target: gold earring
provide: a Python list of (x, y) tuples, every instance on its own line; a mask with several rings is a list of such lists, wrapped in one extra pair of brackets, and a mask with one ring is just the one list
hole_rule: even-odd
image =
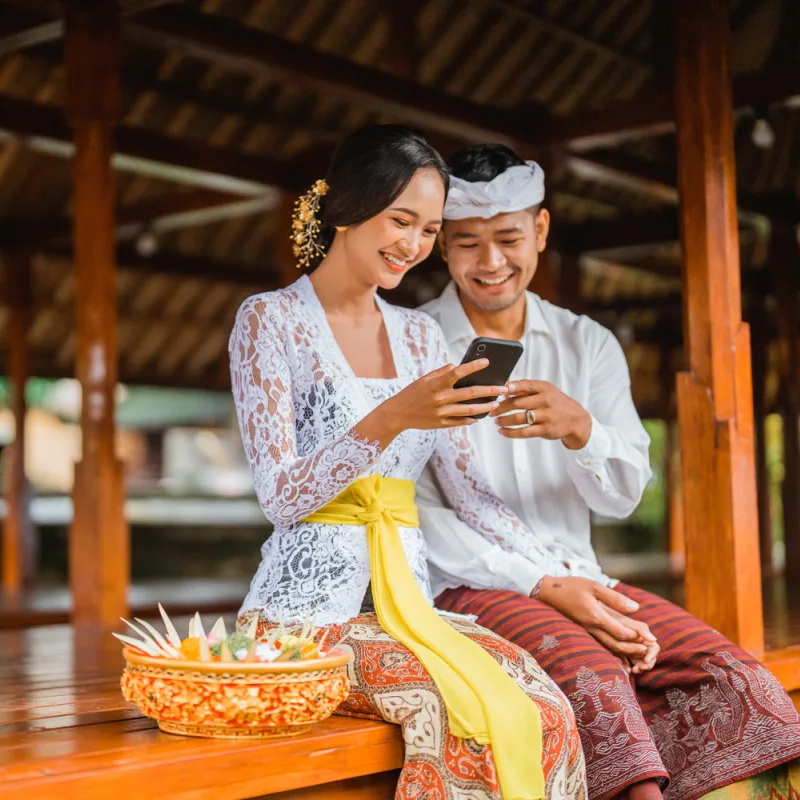
[(338, 232), (343, 232), (348, 229), (346, 228), (349, 226), (335, 226), (335, 230)]

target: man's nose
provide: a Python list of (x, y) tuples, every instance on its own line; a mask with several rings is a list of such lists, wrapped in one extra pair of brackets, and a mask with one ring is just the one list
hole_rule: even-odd
[(506, 259), (501, 249), (492, 243), (481, 250), (481, 265), (491, 269), (498, 269), (506, 265)]

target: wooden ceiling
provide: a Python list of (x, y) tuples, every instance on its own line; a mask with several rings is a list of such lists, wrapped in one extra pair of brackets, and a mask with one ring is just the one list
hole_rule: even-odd
[[(580, 294), (562, 298), (603, 320), (628, 340), (637, 403), (644, 409), (659, 408), (661, 357), (674, 368), (680, 363), (680, 275), (668, 9), (666, 0), (416, 0), (399, 5), (388, 0), (187, 0), (183, 2), (121, 1), (123, 107), (117, 134), (120, 377), (129, 382), (226, 388), (228, 335), (237, 306), (247, 294), (283, 285), (297, 274), (286, 262), (287, 210), (297, 192), (324, 171), (326, 160), (341, 135), (367, 122), (398, 121), (421, 128), (444, 153), (465, 142), (503, 141), (546, 164), (561, 264), (578, 265)], [(30, 335), (34, 370), (42, 375), (71, 375), (73, 352), (73, 276), (70, 262), (71, 136), (62, 111), (65, 94), (60, 5), (49, 0), (0, 1), (0, 250), (31, 248), (34, 252), (34, 320)], [(731, 5), (739, 215), (745, 285), (762, 295), (771, 291), (764, 275), (771, 229), (800, 224), (800, 6), (793, 0), (740, 0)], [(394, 300), (414, 304), (442, 288), (447, 277), (440, 262), (433, 260), (408, 279)], [(768, 118), (775, 144), (760, 150), (751, 137), (756, 116)], [(4, 336), (7, 309), (0, 304), (0, 370), (7, 345)]]

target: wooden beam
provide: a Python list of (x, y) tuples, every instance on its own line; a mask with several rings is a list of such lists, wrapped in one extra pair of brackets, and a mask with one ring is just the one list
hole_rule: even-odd
[[(269, 207), (275, 201), (269, 192), (260, 202), (249, 206), (225, 193), (204, 189), (159, 195), (119, 209), (117, 216), (117, 239), (128, 239), (138, 234), (145, 225), (161, 230), (172, 230), (197, 224), (205, 224), (234, 216), (241, 216), (249, 208), (255, 213)], [(0, 249), (19, 248), (42, 250), (50, 247), (70, 243), (73, 221), (71, 217), (63, 217), (32, 225), (28, 221), (12, 218), (0, 220)], [(258, 198), (244, 201), (249, 204)]]
[(26, 408), (25, 389), (29, 373), (30, 356), (27, 336), (30, 322), (31, 310), (30, 254), (22, 250), (6, 254), (5, 261), (7, 290), (10, 309), (7, 337), (9, 349), (8, 372), (12, 387), (11, 405), (15, 421), (15, 438), (9, 449), (5, 490), (6, 513), (2, 531), (2, 588), (8, 597), (18, 597), (23, 589), (30, 588), (34, 580), (37, 551), (35, 533), (29, 511), (29, 487), (25, 472)]
[(75, 139), (74, 251), (75, 255), (77, 344), (76, 375), (82, 387), (81, 431), (82, 435), (81, 461), (76, 465), (73, 493), (74, 514), (69, 537), (69, 570), (73, 604), (73, 619), (77, 624), (112, 625), (128, 613), (127, 591), (130, 577), (129, 534), (124, 514), (124, 490), (122, 466), (115, 454), (115, 391), (117, 382), (115, 252), (115, 205), (114, 174), (111, 163), (114, 128), (119, 106), (118, 63), (118, 24), (115, 5), (94, 0), (75, 0), (67, 6), (66, 62), (67, 70), (68, 115)]
[(531, 139), (532, 121), (505, 109), (483, 106), (371, 68), (359, 65), (346, 58), (316, 51), (273, 35), (247, 27), (220, 16), (203, 14), (186, 7), (170, 6), (143, 14), (125, 23), (125, 36), (150, 46), (156, 45), (211, 62), (225, 69), (257, 76), (282, 77), (315, 92), (336, 92), (340, 97), (369, 105), (371, 109), (383, 111), (411, 123), (463, 139), (477, 141), (498, 140), (523, 142)]
[[(133, 126), (118, 126), (113, 164), (116, 169), (220, 191), (243, 195), (261, 195), (268, 186), (292, 189), (304, 186), (312, 180), (301, 163), (283, 162), (263, 156), (248, 155), (205, 144), (199, 140), (171, 137)], [(7, 138), (22, 138), (26, 147), (61, 158), (72, 158), (75, 152), (69, 129), (60, 108), (38, 104), (0, 93), (0, 129)]]
[(20, 51), (46, 43), (59, 40), (63, 37), (64, 26), (62, 20), (52, 20), (25, 27), (15, 32), (0, 37), (0, 59)]
[(763, 652), (764, 639), (758, 540), (758, 521), (753, 439), (753, 419), (749, 329), (742, 321), (731, 94), (729, 21), (723, 0), (676, 0), (675, 97), (684, 266), (685, 322), (688, 370), (678, 375), (678, 400), (686, 547), (686, 595), (687, 609), (750, 652)]
[[(538, 144), (557, 142), (567, 145), (574, 151), (585, 151), (603, 147), (614, 148), (628, 140), (671, 133), (675, 130), (675, 115), (671, 91), (649, 93), (643, 97), (597, 110), (583, 111), (558, 119), (551, 120)], [(734, 82), (733, 105), (737, 110), (776, 103), (796, 102), (800, 97), (800, 65), (738, 76)]]
[[(209, 280), (219, 284), (229, 284), (251, 288), (255, 291), (265, 291), (278, 288), (278, 269), (270, 264), (254, 266), (235, 261), (226, 261), (203, 256), (175, 251), (159, 251), (148, 257), (140, 255), (130, 243), (120, 243), (116, 249), (116, 260), (119, 271), (132, 271), (162, 275), (168, 277)], [(48, 264), (69, 269), (72, 263), (69, 253), (65, 249), (53, 248), (44, 253)], [(299, 276), (299, 272), (295, 272), (295, 279)]]

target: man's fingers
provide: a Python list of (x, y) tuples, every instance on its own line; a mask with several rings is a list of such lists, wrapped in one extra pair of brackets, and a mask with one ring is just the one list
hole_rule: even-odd
[[(547, 407), (548, 403), (547, 398), (537, 394), (529, 396), (529, 395), (512, 397), (508, 396), (503, 400), (493, 416), (496, 416), (512, 411), (523, 410), (536, 410)], [(507, 388), (509, 394), (511, 384)]]
[[(496, 424), (502, 428), (512, 428), (516, 426), (539, 425), (543, 425), (549, 422), (549, 418), (545, 412), (534, 412), (535, 416), (535, 422), (529, 422), (525, 412), (520, 411), (502, 416), (496, 418)], [(496, 416), (496, 409), (492, 412), (492, 416)]]
[(527, 395), (534, 394), (547, 390), (554, 385), (546, 381), (522, 379), (509, 384), (509, 394)]
[(619, 656), (626, 656), (631, 659), (640, 659), (646, 655), (647, 651), (647, 647), (643, 644), (631, 642), (621, 641), (610, 635), (600, 628), (594, 628), (589, 631), (607, 650)]
[(611, 616), (606, 610), (601, 607), (595, 626), (600, 628), (615, 639), (621, 642), (623, 641), (638, 642), (641, 637), (640, 632), (633, 627)]
[(649, 643), (657, 643), (656, 637), (652, 633), (646, 623), (633, 619), (607, 607), (603, 604), (607, 611), (611, 616), (619, 621), (624, 625), (638, 631), (643, 639)]
[(639, 607), (638, 603), (626, 597), (622, 594), (611, 588), (599, 585), (596, 587), (596, 595), (597, 599), (614, 610), (624, 614), (637, 611)]

